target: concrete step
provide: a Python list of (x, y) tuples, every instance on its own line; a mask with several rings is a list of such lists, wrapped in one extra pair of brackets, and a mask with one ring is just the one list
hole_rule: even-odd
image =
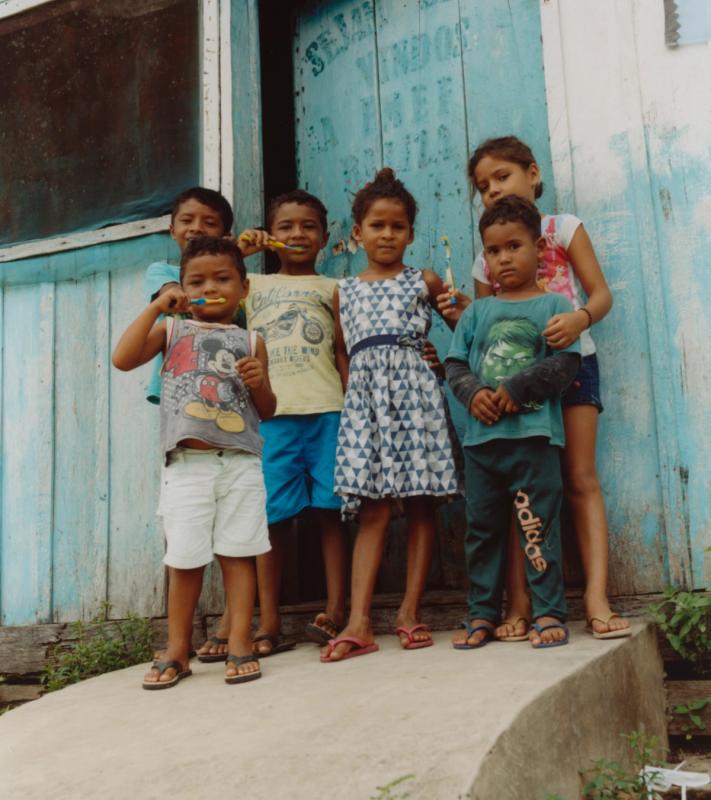
[[(70, 799), (95, 798), (196, 800), (213, 794), (259, 800), (293, 800), (393, 798), (407, 795), (412, 800), (471, 798), (478, 800), (543, 800), (554, 793), (567, 800), (580, 798), (581, 771), (597, 758), (621, 758), (621, 733), (639, 729), (666, 739), (662, 671), (653, 629), (638, 622), (630, 639), (599, 641), (584, 632), (582, 623), (573, 623), (570, 646), (536, 651), (527, 644), (495, 643), (475, 651), (454, 651), (449, 644), (450, 634), (435, 633), (435, 647), (402, 652), (394, 636), (379, 636), (380, 652), (337, 664), (320, 664), (316, 647), (310, 644), (262, 661), (262, 680), (229, 687), (222, 680), (223, 665), (193, 663), (194, 676), (168, 691), (141, 691), (142, 666), (101, 676), (46, 696), (0, 717), (0, 771), (3, 797)], [(388, 793), (377, 788), (411, 775)]]

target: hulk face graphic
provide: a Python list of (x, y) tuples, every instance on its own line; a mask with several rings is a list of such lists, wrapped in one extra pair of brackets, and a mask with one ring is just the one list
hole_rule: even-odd
[(502, 320), (494, 324), (489, 331), (483, 345), (483, 353), (479, 370), (481, 378), (489, 385), (496, 386), (502, 381), (535, 364), (543, 343), (537, 327), (529, 320), (524, 317), (507, 320)]

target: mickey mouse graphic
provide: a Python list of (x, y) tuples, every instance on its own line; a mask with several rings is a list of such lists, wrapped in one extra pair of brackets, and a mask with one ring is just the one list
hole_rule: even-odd
[(246, 406), (246, 390), (239, 376), (237, 361), (244, 355), (235, 344), (231, 349), (229, 340), (222, 338), (207, 338), (200, 342), (199, 370), (195, 379), (195, 388), (200, 399), (187, 404), (184, 409), (184, 413), (194, 418), (214, 421), (218, 428), (226, 432), (239, 433), (245, 429), (245, 422), (243, 416), (235, 410), (235, 406), (242, 409)]

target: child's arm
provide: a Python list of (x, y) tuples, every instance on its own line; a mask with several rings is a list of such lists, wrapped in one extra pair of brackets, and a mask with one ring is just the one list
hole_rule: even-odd
[(180, 287), (171, 287), (154, 300), (127, 328), (117, 343), (112, 356), (112, 363), (120, 370), (129, 371), (149, 361), (165, 348), (166, 325), (164, 320), (155, 324), (159, 316), (166, 313), (184, 313), (190, 310), (190, 300)]
[(237, 361), (237, 366), (241, 379), (249, 389), (255, 407), (261, 420), (267, 420), (273, 417), (276, 407), (277, 401), (270, 384), (268, 372), (268, 358), (266, 346), (261, 336), (257, 336), (256, 341), (255, 355), (243, 357)]
[(271, 250), (273, 251), (277, 249), (273, 244), (275, 238), (268, 231), (261, 229), (246, 229), (236, 237), (232, 237), (240, 249), (244, 257), (246, 257), (265, 250)]
[(514, 413), (519, 410), (521, 405), (532, 402), (539, 403), (559, 395), (568, 387), (577, 374), (580, 363), (580, 354), (576, 352), (558, 352), (545, 357), (541, 362), (520, 372), (500, 383), (492, 399), (502, 413)]
[(581, 309), (556, 315), (549, 320), (543, 333), (550, 347), (557, 349), (565, 348), (579, 337), (583, 330), (602, 319), (612, 307), (613, 299), (589, 237), (583, 226), (579, 225), (567, 249), (568, 257), (588, 299), (584, 307), (587, 311)]
[(340, 322), (339, 299), (338, 289), (335, 288), (333, 298), (334, 330), (335, 335), (334, 344), (334, 349), (335, 363), (341, 379), (343, 390), (345, 392), (348, 380), (349, 362), (342, 330)]
[(467, 363), (458, 359), (447, 358), (445, 362), (446, 377), (449, 385), (455, 397), (461, 402), (471, 415), (485, 424), (490, 425), (496, 423), (500, 418), (501, 412), (493, 400), (494, 392), (475, 375), (471, 372)]
[(455, 292), (458, 303), (454, 305), (450, 303), (450, 293), (441, 279), (435, 272), (425, 269), (421, 273), (428, 288), (431, 306), (438, 312), (450, 329), (454, 329), (465, 308), (471, 303), (471, 299), (457, 290)]

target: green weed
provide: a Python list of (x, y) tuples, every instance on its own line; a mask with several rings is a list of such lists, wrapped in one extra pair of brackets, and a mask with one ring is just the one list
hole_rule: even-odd
[(689, 701), (687, 703), (676, 705), (673, 709), (673, 713), (680, 718), (680, 727), (687, 740), (691, 740), (694, 733), (705, 732), (706, 727), (698, 712), (704, 710), (707, 706), (711, 705), (711, 697), (698, 699)]
[(404, 800), (411, 795), (409, 792), (401, 793), (393, 793), (393, 789), (405, 781), (415, 779), (415, 774), (409, 774), (400, 777), (383, 786), (376, 787), (377, 795), (371, 795), (369, 800)]
[(642, 733), (634, 731), (629, 734), (621, 734), (629, 743), (632, 767), (630, 771), (615, 761), (601, 759), (593, 762), (593, 768), (586, 773), (589, 779), (583, 790), (583, 800), (646, 800), (650, 798), (661, 800), (661, 796), (650, 789), (651, 776), (639, 773), (645, 765), (663, 766), (659, 759), (664, 755), (664, 750), (660, 747), (656, 737), (648, 737)]
[(131, 613), (124, 620), (108, 620), (111, 604), (104, 603), (100, 612), (90, 623), (74, 622), (70, 628), (76, 641), (68, 649), (59, 651), (45, 668), (42, 680), (47, 692), (55, 691), (73, 683), (108, 672), (148, 661), (152, 658), (152, 641), (153, 633), (150, 620)]
[(649, 606), (648, 610), (657, 624), (665, 635), (670, 645), (684, 660), (688, 662), (699, 675), (709, 674), (711, 657), (711, 592), (690, 592), (669, 588), (665, 590), (663, 600)]

